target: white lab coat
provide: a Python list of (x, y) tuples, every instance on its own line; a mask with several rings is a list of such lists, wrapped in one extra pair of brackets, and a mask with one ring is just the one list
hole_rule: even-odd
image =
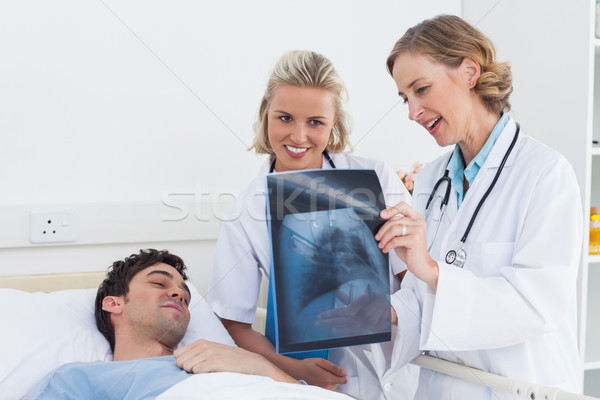
[[(261, 270), (268, 278), (271, 260), (270, 243), (266, 218), (265, 178), (272, 160), (268, 160), (262, 167), (257, 177), (241, 195), (233, 206), (226, 211), (221, 224), (207, 300), (217, 315), (223, 318), (252, 324), (256, 311), (261, 279)], [(362, 347), (330, 350), (330, 361), (348, 370), (348, 384), (339, 386), (338, 390), (367, 400), (401, 400), (412, 399), (416, 388), (419, 369), (412, 364), (389, 373), (394, 376), (393, 382), (386, 385), (380, 382), (380, 378), (390, 366), (392, 344), (388, 342), (380, 345), (371, 345), (369, 349)], [(337, 168), (359, 168), (374, 169), (380, 181), (387, 205), (394, 205), (401, 201), (410, 202), (410, 195), (397, 175), (382, 162), (341, 153), (330, 155)], [(390, 269), (394, 275), (406, 269), (404, 264), (393, 254), (390, 258)], [(323, 169), (331, 168), (329, 163), (323, 158)], [(398, 290), (398, 283), (395, 282), (394, 290)]]
[[(392, 369), (407, 362), (422, 351), (428, 351), (431, 355), (522, 381), (558, 387), (580, 393), (581, 373), (577, 347), (576, 282), (582, 244), (583, 216), (578, 185), (572, 167), (559, 153), (521, 133), (496, 185), (483, 205), (466, 241), (467, 258), (463, 269), (444, 263), (446, 252), (456, 248), (477, 205), (489, 186), (514, 136), (516, 124), (511, 118), (501, 134), (458, 209), (456, 192), (452, 189), (449, 203), (430, 254), (438, 263), (440, 275), (436, 292), (407, 272), (400, 291), (393, 295), (392, 303), (398, 314), (399, 325), (394, 347)], [(515, 395), (490, 389), (422, 368), (416, 399), (515, 399)], [(436, 182), (444, 173), (450, 154), (446, 154), (430, 164), (419, 173), (413, 193), (413, 206), (424, 216), (426, 202)], [(427, 241), (431, 242), (439, 216), (439, 203), (435, 202), (427, 226)], [(438, 193), (442, 196), (446, 187), (443, 183)]]

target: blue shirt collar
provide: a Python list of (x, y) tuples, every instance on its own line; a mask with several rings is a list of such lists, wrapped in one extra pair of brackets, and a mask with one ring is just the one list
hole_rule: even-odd
[(465, 169), (464, 162), (459, 146), (455, 146), (452, 156), (447, 168), (452, 178), (451, 184), (457, 195), (457, 206), (460, 207), (464, 198), (463, 185), (463, 174), (471, 186), (474, 180), (490, 153), (498, 137), (505, 127), (509, 119), (508, 115), (504, 113), (496, 124), (486, 142), (480, 151)]

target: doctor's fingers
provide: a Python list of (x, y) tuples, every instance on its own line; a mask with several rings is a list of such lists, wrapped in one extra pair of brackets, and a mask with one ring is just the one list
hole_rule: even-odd
[(411, 223), (409, 217), (403, 217), (397, 216), (392, 219), (385, 222), (379, 229), (375, 236), (376, 241), (381, 241), (385, 235), (391, 232), (393, 237), (396, 227), (401, 230), (396, 234), (402, 233), (402, 225), (407, 225)]
[(347, 370), (335, 364), (328, 360), (321, 358), (313, 358), (315, 365), (331, 374), (337, 378), (343, 378), (341, 379), (336, 379), (334, 383), (346, 383), (345, 378), (348, 374)]
[(331, 390), (335, 390), (338, 385), (347, 383), (347, 377), (348, 371), (327, 360), (320, 358), (307, 358), (302, 360), (297, 361), (300, 367), (297, 371), (298, 376), (302, 377), (307, 383)]
[(420, 241), (426, 241), (426, 227), (425, 223), (421, 218), (416, 220), (407, 218), (403, 218), (398, 220), (389, 221), (384, 224), (374, 238), (379, 241), (378, 247), (386, 253), (399, 246), (408, 247), (413, 247)]
[(400, 202), (394, 206), (385, 209), (381, 211), (380, 216), (385, 219), (391, 219), (397, 216), (401, 217), (404, 216), (411, 218), (414, 218), (419, 215), (415, 210), (410, 207), (407, 202)]

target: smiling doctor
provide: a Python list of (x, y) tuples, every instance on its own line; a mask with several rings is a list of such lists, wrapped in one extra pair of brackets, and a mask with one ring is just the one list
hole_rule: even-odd
[[(512, 78), (509, 64), (495, 61), (495, 51), (491, 41), (471, 25), (456, 16), (438, 16), (410, 28), (395, 45), (387, 61), (387, 66), (408, 109), (409, 118), (422, 126), (440, 146), (453, 146), (453, 150), (427, 165), (416, 178), (412, 208), (404, 202), (381, 213), (387, 221), (375, 237), (385, 252), (394, 251), (406, 264), (409, 271), (400, 290), (391, 299), (398, 327), (394, 348), (392, 369), (404, 364), (423, 351), (440, 358), (518, 380), (558, 387), (580, 393), (581, 373), (577, 347), (576, 282), (582, 244), (583, 216), (578, 185), (573, 169), (563, 156), (522, 132), (518, 123), (508, 115)], [(416, 399), (515, 399), (515, 395), (490, 389), (422, 368)], [(523, 131), (536, 128), (528, 125)]]
[[(255, 125), (255, 138), (252, 148), (259, 154), (269, 154), (268, 158), (256, 177), (222, 218), (207, 300), (238, 346), (262, 355), (290, 375), (309, 384), (343, 392), (361, 398), (372, 400), (398, 400), (413, 399), (419, 369), (411, 364), (394, 370), (394, 385), (381, 383), (380, 378), (387, 369), (392, 351), (390, 343), (374, 344), (368, 349), (358, 347), (330, 349), (328, 359), (321, 357), (296, 358), (276, 353), (274, 346), (264, 335), (252, 328), (258, 300), (262, 275), (269, 277), (271, 261), (270, 241), (266, 217), (266, 198), (265, 177), (269, 173), (310, 169), (352, 168), (373, 169), (379, 178), (387, 207), (402, 200), (410, 202), (410, 195), (397, 175), (382, 162), (344, 153), (349, 144), (350, 127), (348, 115), (345, 110), (346, 87), (329, 59), (316, 52), (295, 50), (282, 55), (271, 73), (260, 105), (258, 119)], [(404, 264), (394, 255), (389, 258), (393, 286), (398, 289), (401, 277), (406, 270)]]

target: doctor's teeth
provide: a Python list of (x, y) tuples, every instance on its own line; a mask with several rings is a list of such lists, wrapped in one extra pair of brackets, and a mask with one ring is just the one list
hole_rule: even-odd
[(307, 148), (299, 148), (288, 146), (286, 145), (285, 147), (290, 151), (294, 153), (299, 154), (304, 152), (308, 150)]
[(433, 120), (429, 123), (427, 124), (427, 128), (430, 129), (441, 119), (441, 117), (437, 117), (437, 118)]

